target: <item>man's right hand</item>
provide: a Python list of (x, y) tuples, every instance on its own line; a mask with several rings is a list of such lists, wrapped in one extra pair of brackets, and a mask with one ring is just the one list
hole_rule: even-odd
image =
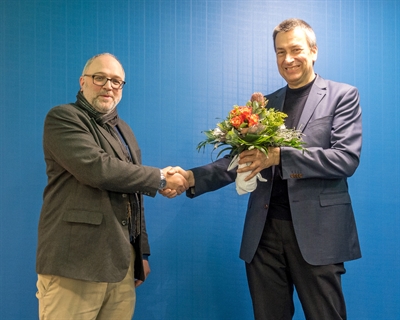
[[(164, 196), (168, 198), (173, 198), (182, 193), (190, 187), (194, 186), (195, 185), (195, 181), (194, 177), (193, 172), (189, 170), (185, 171), (185, 170), (178, 166), (176, 167), (168, 167), (163, 170), (164, 176), (165, 176), (167, 181), (167, 185), (165, 189), (159, 190), (159, 193)], [(187, 182), (187, 188), (183, 191), (180, 190), (175, 188), (168, 185), (168, 178), (170, 178), (175, 176), (177, 175), (183, 177)], [(165, 169), (169, 169), (167, 170), (164, 172)]]
[[(163, 169), (162, 170), (164, 175), (167, 182), (165, 189), (171, 189), (176, 191), (177, 195), (179, 195), (184, 192), (189, 188), (189, 185), (187, 180), (185, 176), (181, 175), (180, 173), (175, 170), (171, 175), (171, 170), (175, 169), (171, 167), (167, 167)], [(184, 171), (185, 170), (181, 170), (181, 172)]]

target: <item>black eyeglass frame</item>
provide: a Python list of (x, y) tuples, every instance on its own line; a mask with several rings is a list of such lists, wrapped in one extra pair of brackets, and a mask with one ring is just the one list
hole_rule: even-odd
[[(106, 81), (110, 81), (111, 87), (114, 89), (122, 89), (126, 83), (125, 81), (116, 79), (114, 78), (108, 78), (105, 76), (98, 74), (83, 74), (83, 76), (93, 77), (92, 78), (94, 86), (95, 85), (99, 86), (103, 86), (108, 82)], [(95, 77), (98, 76), (103, 77), (106, 79), (104, 83), (102, 84), (95, 83)], [(120, 82), (118, 87), (115, 87), (115, 85), (112, 80)]]

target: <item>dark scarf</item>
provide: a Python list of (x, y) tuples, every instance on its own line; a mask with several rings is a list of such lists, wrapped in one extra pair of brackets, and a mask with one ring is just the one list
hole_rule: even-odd
[[(124, 141), (117, 126), (119, 122), (119, 117), (117, 112), (117, 108), (115, 108), (109, 113), (103, 114), (94, 109), (90, 103), (86, 99), (81, 91), (78, 91), (76, 105), (87, 112), (90, 117), (94, 119), (97, 124), (101, 126), (109, 132), (119, 143), (123, 152), (129, 161), (132, 162), (132, 159), (128, 147)], [(141, 213), (139, 197), (137, 193), (135, 193), (130, 195), (130, 206), (128, 209), (128, 217), (130, 221), (129, 225), (129, 229), (131, 236), (133, 242), (136, 238), (141, 232)]]
[(91, 105), (86, 99), (81, 91), (79, 91), (77, 95), (77, 100), (76, 104), (83, 109), (88, 112), (89, 116), (94, 119), (97, 123), (103, 127), (105, 127), (105, 125), (111, 125), (109, 126), (114, 127), (119, 124), (118, 123), (119, 121), (119, 117), (117, 112), (117, 108), (115, 108), (109, 113), (105, 114), (101, 113), (94, 109)]
[(75, 104), (87, 112), (91, 118), (93, 118), (97, 124), (101, 126), (109, 132), (119, 143), (124, 154), (128, 160), (132, 162), (132, 159), (128, 147), (122, 137), (118, 128), (119, 121), (119, 117), (117, 112), (117, 108), (115, 108), (109, 113), (105, 114), (101, 113), (94, 109), (90, 103), (86, 99), (80, 90), (77, 95), (77, 100)]

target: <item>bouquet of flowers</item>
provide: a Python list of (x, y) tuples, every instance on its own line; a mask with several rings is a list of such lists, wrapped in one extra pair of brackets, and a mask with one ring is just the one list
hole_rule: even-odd
[[(284, 146), (304, 150), (304, 143), (302, 140), (302, 133), (298, 130), (285, 128), (284, 119), (288, 116), (284, 113), (273, 109), (266, 109), (268, 101), (261, 92), (257, 92), (252, 95), (250, 100), (243, 106), (234, 105), (226, 119), (218, 123), (215, 129), (204, 131), (206, 139), (198, 144), (197, 148), (198, 152), (208, 144), (214, 145), (214, 149), (224, 146), (217, 156), (218, 157), (225, 151), (229, 151), (233, 158), (228, 169), (229, 171), (238, 166), (238, 155), (245, 150), (257, 149), (268, 156), (268, 148)], [(243, 194), (247, 192), (252, 192), (256, 188), (257, 180), (266, 181), (260, 173), (252, 179), (244, 182), (244, 178), (250, 173), (246, 173), (238, 174), (236, 180), (236, 188), (239, 194)]]

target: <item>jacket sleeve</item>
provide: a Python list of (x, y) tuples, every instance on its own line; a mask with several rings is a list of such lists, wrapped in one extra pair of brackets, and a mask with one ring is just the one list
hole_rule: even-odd
[(129, 163), (117, 156), (116, 150), (119, 146), (117, 141), (112, 141), (112, 136), (107, 137), (107, 132), (100, 127), (85, 114), (71, 105), (63, 105), (52, 109), (48, 114), (45, 120), (43, 142), (46, 161), (52, 163), (51, 169), (56, 176), (68, 172), (76, 178), (81, 183), (92, 187), (115, 192), (128, 193), (140, 192), (148, 195), (155, 196), (158, 189), (160, 177), (158, 168)]
[(228, 155), (224, 157), (204, 166), (198, 167), (191, 169), (194, 175), (195, 181), (195, 185), (193, 188), (189, 188), (186, 193), (188, 197), (193, 198), (208, 192), (214, 191), (223, 187), (235, 181), (236, 175), (236, 170), (227, 171), (231, 159)]
[(351, 176), (359, 165), (362, 141), (362, 133), (361, 110), (359, 103), (359, 95), (356, 88), (348, 85), (342, 85), (340, 89), (330, 90), (315, 111), (311, 119), (304, 130), (304, 140), (306, 143), (307, 152), (303, 152), (296, 149), (283, 147), (281, 149), (281, 159), (282, 179), (323, 178), (328, 179), (345, 178)]

